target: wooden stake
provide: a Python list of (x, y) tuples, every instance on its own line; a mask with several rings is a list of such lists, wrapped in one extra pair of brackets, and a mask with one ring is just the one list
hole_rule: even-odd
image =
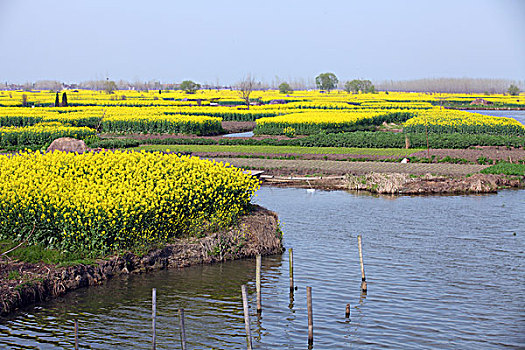
[(289, 265), (290, 291), (292, 291), (294, 290), (294, 286), (293, 269), (293, 248), (289, 248)]
[(367, 288), (365, 272), (364, 267), (362, 249), (362, 240), (361, 235), (358, 235), (358, 246), (360, 262), (361, 269), (362, 279), (361, 289), (366, 292)]
[(307, 300), (308, 320), (308, 343), (309, 345), (313, 344), (313, 324), (312, 303), (312, 289), (311, 287), (307, 287)]
[(350, 306), (349, 302), (346, 306), (345, 317), (346, 318), (350, 318)]
[(367, 291), (367, 283), (366, 281), (362, 281), (361, 285), (361, 289), (364, 294), (366, 295)]
[(76, 318), (74, 321), (74, 327), (75, 343), (75, 350), (78, 350), (79, 347), (78, 342), (78, 321)]
[(244, 317), (246, 334), (247, 342), (247, 348), (248, 350), (252, 350), (252, 340), (251, 335), (250, 324), (249, 311), (247, 294), (246, 287), (245, 285), (242, 285), (241, 288), (243, 304)]
[(257, 255), (256, 258), (256, 282), (257, 302), (257, 312), (260, 313), (262, 312), (261, 293), (261, 270), (262, 260), (261, 255)]
[(178, 310), (179, 314), (180, 323), (181, 335), (181, 344), (182, 350), (186, 350), (186, 337), (185, 332), (184, 313), (184, 309), (180, 309)]
[(152, 291), (152, 349), (155, 350), (156, 348), (156, 288), (153, 288)]

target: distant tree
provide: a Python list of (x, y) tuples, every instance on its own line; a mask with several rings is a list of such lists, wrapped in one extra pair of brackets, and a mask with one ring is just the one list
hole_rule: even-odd
[(292, 88), (290, 86), (287, 82), (284, 82), (279, 85), (279, 92), (283, 94), (289, 93), (293, 92)]
[(55, 106), (55, 107), (59, 107), (60, 105), (59, 97), (59, 93), (57, 92), (56, 91)]
[(354, 79), (354, 80), (346, 82), (344, 87), (345, 91), (349, 92), (358, 93), (356, 92), (371, 93), (375, 93), (376, 91), (374, 86), (370, 80), (360, 80)]
[(201, 85), (190, 80), (184, 80), (180, 85), (180, 89), (183, 90), (188, 94), (192, 94), (196, 93), (197, 90), (200, 89)]
[(62, 101), (61, 106), (63, 107), (67, 107), (68, 105), (67, 96), (65, 91), (62, 96)]
[(356, 93), (360, 91), (360, 86), (361, 88), (360, 81), (355, 79), (351, 81), (347, 81), (344, 86), (344, 90), (348, 92), (349, 93), (351, 92)]
[(338, 80), (334, 73), (320, 73), (315, 79), (316, 84), (319, 89), (328, 91), (329, 92), (337, 86), (338, 82)]
[(108, 94), (113, 94), (116, 89), (117, 91), (117, 86), (115, 82), (113, 81), (106, 80), (104, 86), (104, 91)]
[(511, 84), (508, 89), (507, 92), (508, 90), (509, 95), (514, 96), (518, 96), (520, 92), (520, 88), (513, 84)]
[(371, 81), (369, 80), (362, 80), (362, 87), (361, 91), (364, 93), (376, 93), (375, 88)]
[(244, 79), (237, 84), (237, 89), (240, 91), (241, 97), (245, 102), (247, 107), (248, 110), (250, 106), (250, 99), (249, 97), (251, 93), (254, 89), (256, 85), (256, 82), (254, 78), (249, 74), (244, 78)]

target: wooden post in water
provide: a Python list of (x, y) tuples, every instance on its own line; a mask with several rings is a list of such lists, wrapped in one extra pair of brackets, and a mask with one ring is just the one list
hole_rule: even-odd
[(307, 292), (307, 301), (308, 321), (308, 343), (309, 345), (313, 344), (313, 323), (312, 302), (312, 290), (311, 286), (306, 288)]
[(365, 273), (363, 260), (362, 247), (362, 240), (361, 235), (358, 235), (358, 246), (360, 262), (362, 278), (361, 290), (362, 289), (365, 293), (367, 290), (366, 278)]
[(290, 290), (291, 292), (294, 290), (294, 286), (293, 269), (293, 248), (289, 248), (289, 266)]
[(155, 350), (156, 348), (156, 288), (153, 288), (152, 291), (152, 349)]
[(345, 317), (346, 318), (350, 318), (350, 306), (349, 302), (346, 306)]
[(181, 340), (181, 346), (182, 350), (186, 350), (186, 337), (185, 332), (184, 313), (184, 308), (183, 310), (182, 308), (178, 310), (180, 322)]
[(244, 317), (246, 334), (247, 342), (247, 348), (248, 350), (252, 350), (252, 342), (250, 326), (249, 310), (246, 286), (244, 285), (241, 286), (243, 305)]
[(257, 303), (257, 312), (260, 313), (262, 312), (261, 293), (261, 270), (262, 260), (261, 255), (257, 255), (256, 258), (256, 283)]
[(78, 350), (78, 321), (76, 318), (74, 321), (74, 328), (75, 344), (75, 350)]

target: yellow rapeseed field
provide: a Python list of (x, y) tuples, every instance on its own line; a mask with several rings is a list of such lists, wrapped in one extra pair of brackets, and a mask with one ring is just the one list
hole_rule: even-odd
[(29, 241), (62, 249), (92, 251), (107, 251), (156, 242), (163, 242), (177, 236), (198, 234), (207, 229), (215, 229), (231, 224), (234, 219), (244, 211), (259, 186), (259, 180), (243, 173), (240, 169), (225, 166), (224, 164), (176, 154), (135, 152), (109, 152), (75, 154), (56, 151), (52, 153), (24, 152), (14, 155), (0, 155), (0, 238), (18, 240), (25, 239), (35, 224), (36, 229)]

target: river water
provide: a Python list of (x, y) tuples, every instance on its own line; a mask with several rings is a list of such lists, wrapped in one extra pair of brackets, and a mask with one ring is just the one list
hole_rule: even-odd
[(493, 116), (500, 117), (506, 117), (515, 119), (521, 123), (525, 125), (525, 111), (523, 110), (466, 110), (469, 112), (478, 113), (480, 114)]
[[(0, 348), (21, 349), (73, 349), (73, 319), (78, 318), (81, 349), (151, 349), (151, 288), (157, 288), (157, 349), (180, 349), (177, 308), (185, 308), (188, 349), (246, 349), (240, 286), (247, 283), (251, 307), (251, 325), (255, 349), (307, 349), (306, 285), (313, 287), (314, 349), (516, 349), (525, 347), (525, 191), (508, 190), (495, 194), (475, 196), (383, 197), (337, 191), (332, 192), (264, 187), (257, 193), (256, 202), (277, 212), (282, 222), (285, 246), (294, 248), (294, 272), (297, 291), (289, 293), (288, 254), (263, 258), (262, 281), (263, 313), (258, 317), (255, 311), (255, 268), (254, 259), (159, 272), (113, 280), (102, 286), (79, 290), (57, 300), (23, 310), (0, 322)], [(363, 236), (363, 251), (368, 287), (367, 295), (361, 294), (357, 234)], [(344, 317), (346, 303), (352, 304), (350, 321)]]

